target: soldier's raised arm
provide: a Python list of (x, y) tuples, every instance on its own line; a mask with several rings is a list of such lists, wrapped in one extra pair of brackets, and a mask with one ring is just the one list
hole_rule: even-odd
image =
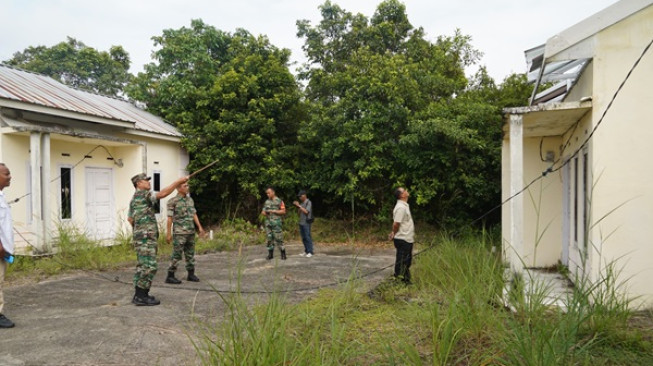
[(166, 197), (172, 193), (179, 185), (188, 181), (189, 177), (187, 176), (183, 176), (185, 177), (181, 177), (176, 180), (171, 184), (170, 185), (165, 187), (160, 191), (156, 193), (156, 198), (160, 200)]

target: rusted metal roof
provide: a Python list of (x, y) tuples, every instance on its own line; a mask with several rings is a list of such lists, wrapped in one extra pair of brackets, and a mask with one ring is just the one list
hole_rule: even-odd
[(76, 89), (61, 83), (47, 76), (14, 68), (0, 63), (0, 98), (49, 108), (82, 114), (79, 119), (83, 119), (83, 115), (97, 117), (115, 121), (133, 123), (133, 129), (171, 136), (180, 137), (181, 135), (176, 128), (155, 115), (145, 111), (126, 101), (116, 98), (109, 97)]

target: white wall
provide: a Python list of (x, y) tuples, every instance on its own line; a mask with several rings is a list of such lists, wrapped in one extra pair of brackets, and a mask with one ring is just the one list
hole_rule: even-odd
[[(653, 49), (644, 57), (619, 95), (593, 138), (593, 171), (595, 187), (593, 193), (593, 222), (598, 224), (592, 232), (592, 241), (597, 250), (592, 262), (594, 277), (609, 261), (615, 261), (622, 270), (621, 279), (626, 280), (631, 296), (639, 296), (637, 302), (653, 306), (653, 219), (653, 166), (650, 162), (653, 155), (653, 69)], [(599, 33), (596, 42), (596, 56), (594, 64), (593, 124), (597, 122), (613, 95), (633, 64), (653, 35), (653, 7), (650, 7)], [(604, 215), (609, 215), (602, 221), (597, 223)]]
[[(130, 177), (143, 171), (143, 154), (147, 154), (147, 172), (150, 176), (156, 169), (162, 173), (162, 187), (169, 184), (180, 176), (180, 172), (186, 167), (187, 161), (186, 155), (181, 153), (181, 148), (177, 142), (138, 137), (143, 143), (133, 144), (95, 139), (84, 139), (61, 135), (51, 134), (50, 175), (53, 182), (48, 183), (47, 195), (50, 205), (50, 212), (46, 214), (50, 220), (54, 238), (59, 226), (74, 227), (81, 230), (86, 230), (86, 168), (112, 169), (113, 207), (113, 220), (116, 234), (121, 233), (130, 234), (131, 230), (126, 221), (129, 202), (134, 192)], [(12, 185), (4, 190), (8, 200), (29, 192), (29, 136), (24, 134), (5, 134), (0, 135), (0, 159), (8, 165), (12, 174)], [(61, 166), (72, 168), (72, 217), (68, 219), (61, 219), (60, 184), (60, 170)], [(34, 235), (29, 233), (29, 225), (30, 200), (27, 196), (11, 207), (15, 225), (26, 237), (29, 242), (36, 243)], [(161, 220), (165, 220), (165, 199), (162, 203)], [(116, 164), (117, 160), (122, 160), (122, 168)], [(21, 239), (17, 237), (17, 246), (21, 245)], [(111, 155), (116, 160), (108, 160)], [(133, 141), (136, 136), (129, 136)], [(84, 159), (85, 154), (91, 157)], [(104, 145), (106, 149), (97, 145)]]
[[(27, 194), (30, 190), (30, 182), (27, 180), (29, 163), (29, 136), (9, 135), (2, 134), (0, 137), (0, 161), (6, 164), (10, 170), (12, 177), (11, 185), (3, 190), (7, 201), (15, 199)], [(17, 249), (21, 248), (29, 248), (25, 242), (36, 243), (36, 238), (30, 231), (29, 225), (30, 220), (29, 216), (30, 210), (30, 197), (26, 196), (15, 203), (11, 203), (12, 216), (15, 228), (21, 235), (15, 234), (15, 242)]]
[[(550, 174), (533, 184), (524, 194), (524, 238), (525, 264), (529, 267), (550, 267), (556, 265), (561, 256), (562, 248), (562, 187), (561, 172)], [(540, 157), (540, 145), (542, 141), (542, 155), (546, 155), (546, 151), (553, 151), (558, 158), (559, 146), (563, 143), (560, 136), (550, 136), (543, 139), (539, 137), (524, 138), (524, 169), (525, 185), (542, 174), (551, 164), (550, 162), (543, 162)]]
[[(541, 179), (523, 193), (524, 213), (524, 246), (521, 260), (526, 267), (548, 267), (556, 265), (560, 257), (562, 249), (562, 218), (562, 184), (558, 172)], [(540, 176), (551, 164), (540, 160), (540, 146), (541, 138), (526, 137), (523, 144), (524, 154), (524, 181), (521, 188)], [(502, 154), (502, 201), (510, 198), (510, 150), (509, 141), (506, 136), (503, 141)], [(506, 260), (510, 259), (510, 253), (505, 252), (509, 246), (511, 224), (510, 219), (510, 205), (506, 204), (502, 208), (502, 231), (504, 254)], [(545, 138), (542, 142), (542, 150), (544, 156), (547, 151), (557, 152), (561, 143), (561, 137), (554, 136)]]

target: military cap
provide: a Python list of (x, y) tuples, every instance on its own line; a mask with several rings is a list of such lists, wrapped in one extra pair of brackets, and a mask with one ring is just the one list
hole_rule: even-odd
[(150, 180), (151, 178), (152, 177), (148, 177), (145, 173), (141, 173), (132, 177), (131, 180), (134, 186), (136, 186), (137, 183), (142, 180)]

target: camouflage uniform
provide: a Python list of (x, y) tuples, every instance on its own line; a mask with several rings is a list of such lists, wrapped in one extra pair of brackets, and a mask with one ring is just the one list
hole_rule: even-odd
[(178, 263), (182, 260), (182, 251), (186, 261), (186, 270), (190, 271), (194, 270), (195, 264), (194, 256), (195, 252), (195, 231), (194, 216), (196, 213), (193, 198), (179, 194), (168, 201), (167, 208), (167, 216), (173, 218), (173, 252), (171, 258), (171, 263), (168, 271), (176, 271)]
[[(275, 245), (279, 247), (281, 251), (285, 250), (283, 243), (282, 220), (280, 215), (270, 213), (266, 216), (265, 225), (267, 240), (267, 247), (269, 251), (274, 250)], [(275, 198), (266, 200), (264, 206), (264, 211), (276, 210), (280, 210), (285, 207), (284, 202), (280, 198), (276, 197)]]
[(157, 251), (158, 225), (155, 215), (155, 207), (159, 201), (156, 196), (147, 190), (143, 190), (137, 189), (130, 203), (129, 208), (128, 217), (132, 218), (134, 223), (133, 230), (133, 245), (137, 255), (137, 266), (133, 281), (135, 286), (146, 290), (150, 289), (151, 283), (157, 271), (158, 266), (156, 258)]

